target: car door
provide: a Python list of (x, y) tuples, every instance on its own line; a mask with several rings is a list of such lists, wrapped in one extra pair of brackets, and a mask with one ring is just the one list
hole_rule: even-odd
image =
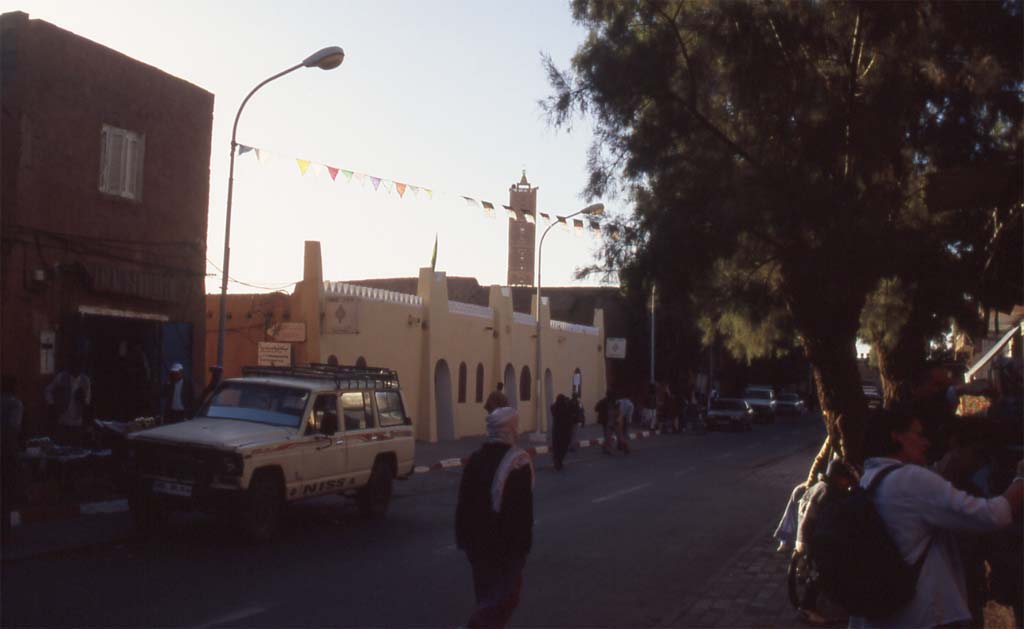
[[(298, 498), (321, 494), (336, 492), (344, 488), (344, 478), (347, 465), (346, 436), (341, 428), (338, 410), (339, 398), (338, 393), (317, 393), (312, 406), (302, 438), (302, 454), (299, 458), (297, 482), (289, 483), (289, 498)], [(339, 429), (328, 435), (330, 426), (337, 426)]]
[(348, 465), (348, 476), (357, 486), (365, 483), (368, 478), (377, 453), (381, 450), (379, 433), (370, 393), (363, 391), (349, 391), (341, 394), (341, 405), (345, 430)]

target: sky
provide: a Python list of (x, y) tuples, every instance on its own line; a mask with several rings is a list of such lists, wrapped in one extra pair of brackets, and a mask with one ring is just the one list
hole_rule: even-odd
[[(301, 278), (304, 240), (321, 241), (325, 280), (416, 276), (420, 267), (429, 266), (436, 236), (438, 272), (477, 278), (482, 285), (506, 283), (508, 220), (501, 208), (523, 171), (538, 190), (538, 211), (566, 215), (600, 200), (611, 215), (628, 212), (624, 200), (582, 198), (592, 128), (588, 120), (576, 119), (570, 131), (550, 127), (538, 102), (551, 94), (540, 55), (548, 54), (565, 69), (586, 33), (572, 21), (567, 0), (531, 0), (474, 2), (451, 0), (379, 0), (164, 2), (1, 0), (2, 12), (21, 10), (195, 84), (215, 95), (208, 238), (207, 292), (220, 291), (231, 125), (244, 96), (262, 80), (294, 65), (323, 46), (341, 45), (347, 57), (335, 70), (300, 69), (263, 87), (247, 104), (239, 122), (238, 143), (263, 150), (236, 157), (231, 230), (230, 293), (288, 290)], [(592, 262), (599, 243), (597, 235), (554, 228), (544, 242), (543, 286), (594, 285), (599, 280), (574, 281), (573, 271)], [(420, 192), (375, 189), (370, 176), (420, 187)], [(362, 184), (339, 173), (334, 181), (317, 163), (367, 175)], [(497, 211), (491, 219), (480, 205), (470, 206), (462, 197), (494, 203)], [(303, 175), (298, 159), (313, 163)]]

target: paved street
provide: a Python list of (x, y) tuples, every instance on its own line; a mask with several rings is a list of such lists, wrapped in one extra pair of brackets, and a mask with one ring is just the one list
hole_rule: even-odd
[[(633, 455), (608, 457), (595, 448), (579, 450), (562, 473), (554, 472), (548, 455), (537, 458), (535, 543), (527, 565), (522, 603), (512, 620), (516, 626), (706, 626), (793, 625), (796, 620), (784, 597), (784, 562), (770, 552), (770, 535), (792, 486), (802, 478), (822, 434), (820, 423), (811, 417), (755, 427), (752, 432), (662, 436), (635, 442)], [(133, 537), (127, 515), (92, 516), (89, 526), (107, 528), (105, 541), (45, 555), (3, 561), (3, 626), (67, 626), (455, 626), (465, 621), (473, 605), (469, 566), (453, 543), (453, 516), (460, 468), (417, 475), (398, 485), (388, 519), (376, 524), (360, 519), (353, 506), (332, 497), (292, 508), (286, 534), (274, 545), (252, 546), (240, 543), (220, 521), (199, 515), (176, 515), (167, 535), (147, 543)]]

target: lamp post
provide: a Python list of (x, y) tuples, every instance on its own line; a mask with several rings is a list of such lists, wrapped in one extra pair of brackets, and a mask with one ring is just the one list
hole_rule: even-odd
[(546, 430), (543, 412), (543, 392), (541, 318), (541, 287), (542, 255), (544, 239), (550, 230), (560, 222), (566, 222), (571, 218), (581, 214), (585, 214), (593, 216), (600, 216), (604, 214), (604, 205), (600, 203), (595, 203), (567, 216), (556, 216), (557, 220), (552, 222), (542, 234), (538, 247), (536, 299), (536, 362), (535, 367), (536, 371), (535, 404), (537, 423), (534, 440), (545, 440), (543, 434)]
[(324, 70), (333, 69), (341, 65), (344, 59), (344, 51), (338, 45), (323, 48), (309, 56), (301, 62), (262, 81), (251, 90), (242, 102), (236, 114), (232, 130), (228, 188), (227, 193), (226, 219), (224, 240), (221, 293), (219, 303), (219, 322), (216, 363), (211, 369), (214, 378), (219, 380), (223, 371), (224, 347), (226, 316), (226, 300), (229, 272), (230, 244), (230, 234), (233, 188), (233, 173), (237, 143), (236, 138), (239, 119), (246, 104), (255, 93), (265, 85), (300, 68), (317, 67)]

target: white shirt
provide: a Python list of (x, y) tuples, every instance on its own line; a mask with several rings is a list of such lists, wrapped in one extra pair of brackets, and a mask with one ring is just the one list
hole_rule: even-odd
[[(905, 464), (902, 468), (889, 473), (875, 492), (875, 505), (893, 541), (908, 564), (915, 564), (928, 547), (928, 554), (923, 564), (913, 599), (903, 608), (888, 618), (870, 621), (857, 617), (850, 617), (850, 627), (930, 627), (970, 619), (964, 577), (964, 569), (952, 535), (953, 531), (990, 532), (1009, 525), (1013, 519), (1008, 501), (1001, 496), (990, 499), (978, 498), (959, 490), (932, 470), (917, 465)], [(866, 487), (881, 468), (901, 463), (893, 458), (867, 458), (860, 485)]]
[(182, 392), (184, 380), (179, 380), (174, 383), (171, 405), (171, 409), (175, 411), (184, 411), (185, 409), (182, 399)]

